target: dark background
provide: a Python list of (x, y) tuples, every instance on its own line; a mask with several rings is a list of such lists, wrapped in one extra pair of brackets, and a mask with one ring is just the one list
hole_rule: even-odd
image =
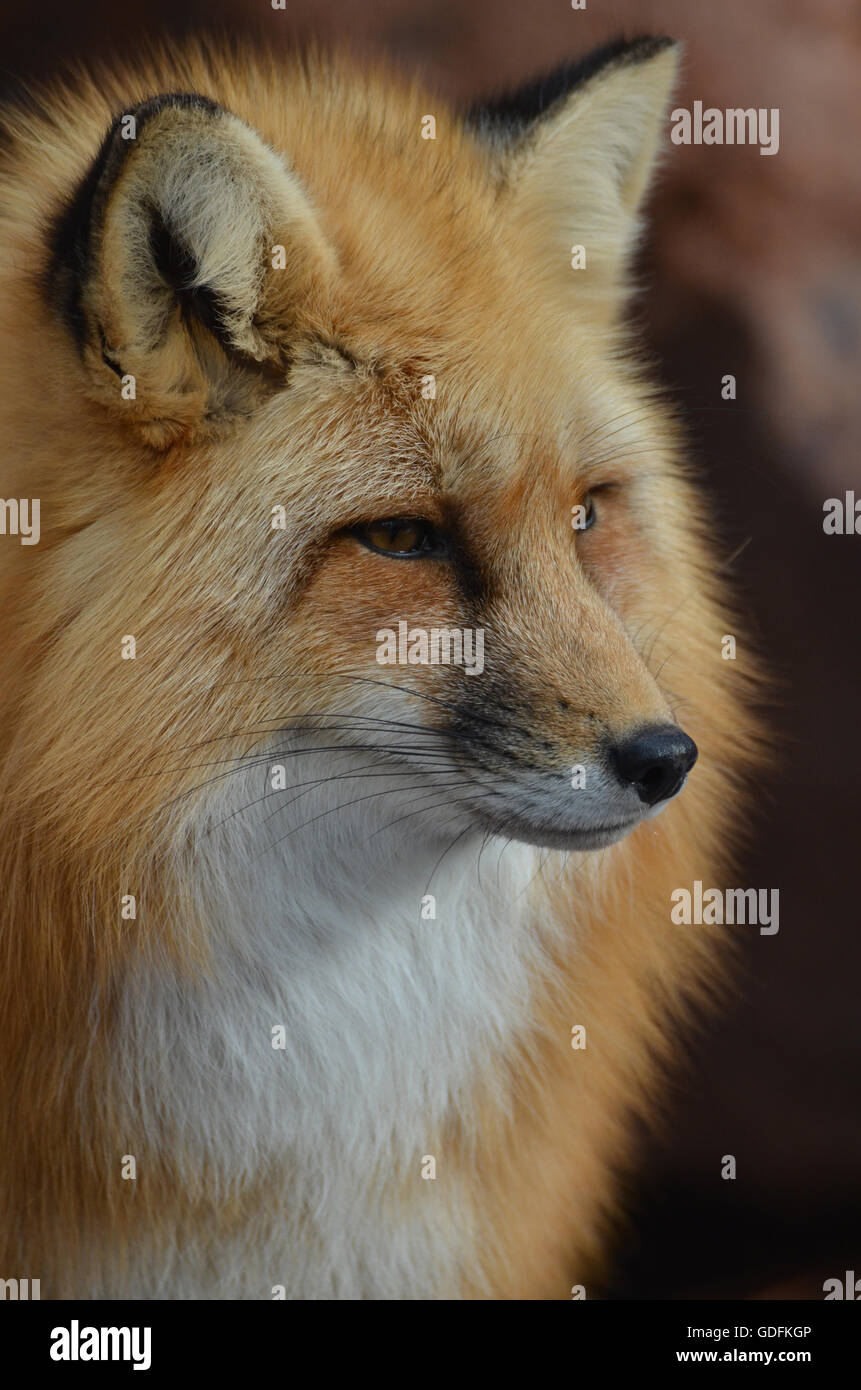
[[(734, 882), (780, 889), (780, 934), (744, 933), (745, 969), (735, 1005), (692, 1043), (687, 1067), (674, 1083), (662, 1134), (644, 1140), (647, 1157), (630, 1192), (631, 1223), (620, 1243), (611, 1292), (618, 1297), (822, 1297), (822, 1279), (861, 1269), (861, 1034), (857, 1001), (861, 972), (858, 894), (861, 763), (859, 588), (861, 536), (824, 536), (822, 502), (861, 485), (861, 12), (855, 0), (603, 0), (576, 12), (563, 0), (287, 0), (287, 12), (272, 11), (270, 0), (148, 0), (146, 7), (107, 0), (39, 0), (0, 15), (1, 86), (52, 72), (60, 60), (134, 48), (142, 35), (253, 28), (275, 48), (306, 37), (388, 55), (458, 103), (528, 78), (619, 34), (666, 33), (685, 41), (685, 70), (675, 104), (780, 108), (780, 153), (763, 158), (756, 147), (668, 147), (642, 260), (637, 310), (661, 375), (687, 420), (691, 450), (714, 500), (724, 554), (731, 558), (744, 618), (743, 634), (774, 673), (775, 772), (762, 780), (756, 838)], [(728, 371), (738, 378), (737, 402), (721, 402), (720, 379)], [(736, 1155), (737, 1181), (720, 1179), (720, 1157)]]

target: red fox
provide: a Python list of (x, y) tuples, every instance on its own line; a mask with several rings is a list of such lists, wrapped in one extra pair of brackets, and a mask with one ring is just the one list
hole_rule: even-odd
[(6, 107), (0, 170), (0, 418), (6, 527), (0, 539), (2, 998), (2, 1274), (39, 1277), (44, 1298), (561, 1298), (598, 1296), (618, 1207), (618, 1175), (634, 1161), (630, 1117), (651, 1112), (687, 1001), (709, 995), (722, 978), (723, 932), (670, 922), (671, 891), (719, 875), (742, 820), (741, 788), (755, 738), (743, 661), (722, 660), (721, 639), (733, 630), (705, 511), (686, 473), (674, 418), (639, 366), (625, 319), (628, 273), (678, 60), (669, 39), (623, 43), (466, 115), (389, 72), (311, 53), (287, 60), (202, 42), (56, 83)]

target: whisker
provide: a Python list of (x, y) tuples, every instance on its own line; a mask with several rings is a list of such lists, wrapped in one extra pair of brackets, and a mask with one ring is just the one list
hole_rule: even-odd
[[(374, 838), (385, 830), (393, 827), (412, 817), (440, 806), (461, 804), (470, 800), (469, 796), (463, 797), (447, 797), (429, 805), (423, 804), (419, 807), (392, 821), (386, 823), (373, 832), (366, 840)], [(470, 785), (467, 781), (459, 785)], [(439, 788), (433, 788), (434, 793)]]
[[(394, 777), (415, 776), (418, 769), (413, 766), (399, 770), (389, 767), (382, 770), (374, 770), (379, 764), (369, 764), (366, 768), (347, 773), (335, 773), (329, 776), (313, 779), (303, 783), (294, 783), (288, 788), (282, 789), (293, 791), (299, 788), (305, 788), (298, 795), (281, 804), (263, 818), (263, 824), (284, 811), (316, 787), (324, 785), (330, 782), (383, 777), (390, 778)], [(237, 808), (207, 829), (206, 835), (225, 824), (244, 811), (251, 809), (279, 793), (270, 788), (263, 795), (244, 805)], [(452, 765), (428, 769), (434, 774), (458, 770)]]
[[(365, 676), (349, 675), (344, 674), (344, 678), (353, 680), (357, 682), (398, 690), (439, 706), (456, 715), (461, 714), (456, 705), (437, 697), (390, 682), (375, 680)], [(470, 713), (470, 719), (475, 719), (510, 731), (514, 726), (509, 723)], [(335, 673), (341, 675), (344, 673)]]
[(384, 717), (336, 712), (321, 711), (320, 713), (303, 716), (311, 719), (348, 718), (352, 723), (340, 725), (310, 723), (306, 725), (288, 723), (284, 717), (274, 715), (268, 718), (275, 728), (270, 729), (268, 725), (247, 727), (230, 731), (192, 744), (179, 745), (176, 751), (187, 751), (214, 742), (268, 732), (323, 732), (330, 730), (341, 732), (354, 726), (352, 721), (359, 721), (363, 724), (371, 723), (378, 726), (405, 729), (438, 737), (442, 731), (411, 721), (397, 720)]
[[(415, 776), (421, 769), (412, 766), (399, 771), (389, 768), (379, 771), (358, 771), (351, 773), (342, 773), (314, 780), (304, 784), (294, 784), (305, 789), (285, 803), (281, 805), (264, 818), (264, 823), (281, 813), (316, 787), (332, 781), (364, 779), (376, 777)], [(440, 775), (462, 771), (455, 764), (448, 766), (437, 766), (428, 770), (434, 775)], [(392, 790), (404, 790), (396, 788)]]
[[(328, 816), (340, 810), (345, 810), (355, 805), (363, 803), (381, 796), (392, 794), (392, 789), (385, 789), (352, 800), (327, 809), (288, 831), (265, 850), (264, 854), (273, 850), (285, 840), (301, 830), (307, 828)], [(422, 782), (410, 787), (394, 789), (401, 793), (413, 790), (422, 790), (426, 788), (426, 783)], [(462, 785), (462, 780), (448, 784), (444, 783), (438, 785), (440, 789)]]
[[(124, 835), (130, 835), (143, 828), (158, 816), (164, 813), (188, 797), (231, 776), (257, 767), (270, 765), (275, 757), (283, 758), (305, 756), (315, 753), (326, 752), (342, 753), (347, 751), (380, 752), (386, 751), (380, 745), (340, 745), (294, 750), (276, 750), (263, 757), (246, 760), (239, 765), (196, 784), (159, 804), (142, 820), (130, 827), (121, 830), (96, 846), (97, 851), (107, 847)], [(170, 776), (170, 769), (154, 775)], [(426, 750), (419, 750), (421, 756), (427, 756)]]
[[(576, 441), (577, 447), (582, 448), (589, 444), (596, 437), (608, 438), (626, 428), (625, 424), (621, 423), (638, 417), (642, 422), (647, 423), (650, 417), (650, 410), (641, 402), (613, 416), (608, 420), (599, 422), (583, 435), (578, 435)], [(574, 424), (578, 417), (574, 414), (566, 423), (565, 428), (571, 428)], [(608, 427), (618, 425), (617, 430), (612, 430)]]
[(429, 893), (431, 884), (443, 861), (448, 854), (455, 846), (473, 827), (470, 823), (459, 832), (459, 833), (451, 842), (438, 858), (432, 870), (424, 890), (423, 897)]

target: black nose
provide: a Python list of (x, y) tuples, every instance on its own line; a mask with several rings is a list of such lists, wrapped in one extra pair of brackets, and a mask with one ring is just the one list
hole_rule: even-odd
[(673, 725), (657, 725), (643, 729), (614, 748), (613, 754), (616, 770), (623, 781), (634, 786), (641, 800), (650, 806), (672, 797), (681, 787), (698, 754), (696, 744), (680, 729)]

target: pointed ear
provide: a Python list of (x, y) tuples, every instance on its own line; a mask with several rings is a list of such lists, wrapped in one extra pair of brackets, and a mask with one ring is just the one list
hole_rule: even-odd
[(147, 441), (159, 448), (180, 437), (207, 431), (245, 412), (285, 378), (292, 336), (304, 305), (329, 282), (335, 259), (299, 181), (252, 129), (208, 99), (197, 95), (173, 94), (152, 98), (117, 119), (78, 194), (55, 227), (50, 293), (75, 339), (88, 376), (89, 392), (135, 426)]
[[(472, 110), (468, 121), (487, 142), (503, 201), (515, 226), (532, 242), (540, 273), (557, 294), (567, 285), (580, 303), (585, 299), (599, 311), (615, 317), (621, 303), (625, 269), (640, 229), (638, 214), (661, 143), (664, 119), (677, 69), (678, 47), (671, 39), (659, 38), (609, 45), (575, 67), (568, 66), (506, 98)], [(585, 268), (572, 269), (573, 247), (585, 248)]]

